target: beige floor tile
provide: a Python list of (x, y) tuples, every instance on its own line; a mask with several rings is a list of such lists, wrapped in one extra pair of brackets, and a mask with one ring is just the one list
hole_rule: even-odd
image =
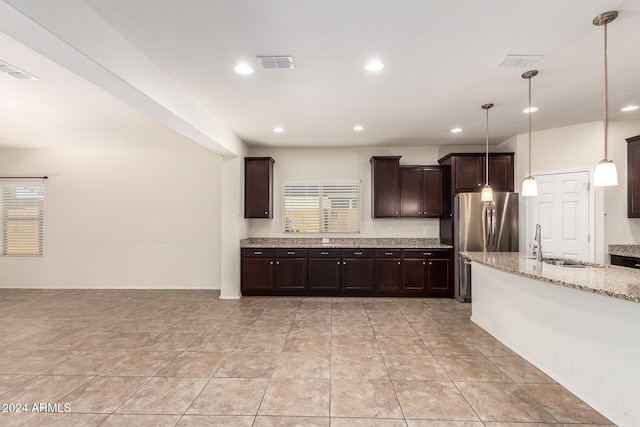
[(548, 411), (558, 422), (569, 423), (604, 424), (610, 423), (610, 421), (558, 384), (523, 384), (522, 388)]
[(375, 337), (371, 335), (338, 335), (332, 336), (331, 347), (331, 353), (373, 353), (378, 354), (381, 352)]
[(478, 357), (474, 356), (444, 356), (436, 355), (436, 359), (452, 381), (491, 382), (511, 382), (510, 378), (490, 362), (486, 357), (482, 356)]
[(406, 427), (407, 425), (405, 421), (401, 419), (386, 419), (364, 418), (341, 418), (331, 417), (331, 427)]
[(133, 426), (140, 427), (172, 427), (176, 425), (180, 419), (180, 415), (143, 415), (121, 414), (111, 414), (100, 427), (129, 427)]
[(455, 383), (482, 421), (521, 422), (555, 422), (554, 418), (539, 404), (517, 385), (513, 383)]
[[(422, 420), (407, 420), (407, 426), (410, 427), (484, 427), (486, 424), (479, 421), (476, 422), (472, 421), (444, 421)], [(539, 426), (532, 425), (526, 424), (528, 425), (512, 426), (513, 427), (537, 427)]]
[(0, 396), (9, 391), (22, 384), (36, 377), (33, 375), (7, 374), (9, 375), (0, 375)]
[(282, 378), (271, 380), (258, 411), (258, 415), (301, 416), (309, 416), (316, 417), (329, 416), (330, 390), (330, 381), (326, 379), (296, 379)]
[(138, 350), (145, 351), (182, 351), (191, 345), (200, 334), (194, 333), (162, 333), (151, 338), (142, 345)]
[(331, 350), (331, 335), (296, 335), (288, 337), (283, 348), (283, 352), (289, 352), (322, 353), (328, 354)]
[(449, 382), (403, 381), (393, 381), (399, 402), (405, 417), (409, 419), (475, 421), (479, 420), (474, 411), (453, 383)]
[(213, 378), (202, 391), (186, 413), (189, 414), (228, 415), (256, 415), (258, 409), (270, 380), (263, 378)]
[(76, 357), (79, 353), (75, 351), (51, 350), (36, 350), (18, 358), (12, 360), (0, 366), (0, 374), (29, 374), (36, 375), (45, 373), (58, 365)]
[(278, 354), (272, 353), (234, 353), (228, 355), (214, 375), (216, 377), (241, 378), (271, 378), (278, 359)]
[(415, 336), (386, 336), (378, 335), (376, 337), (381, 353), (386, 354), (430, 354), (430, 352), (419, 337)]
[(435, 381), (450, 381), (448, 376), (433, 356), (429, 355), (384, 355), (384, 360), (392, 380), (412, 380)]
[[(241, 340), (244, 334), (240, 333), (223, 333), (219, 334), (215, 333), (205, 333), (196, 339), (187, 349), (187, 351), (200, 351), (223, 352), (231, 352)], [(229, 330), (234, 330), (231, 327)]]
[(94, 377), (89, 376), (58, 376), (40, 375), (21, 385), (16, 387), (0, 396), (0, 402), (21, 402), (31, 404), (35, 402), (57, 402), (58, 399), (74, 390)]
[(331, 354), (331, 378), (344, 379), (370, 379), (389, 380), (389, 375), (382, 356), (378, 354), (350, 353)]
[(97, 375), (114, 365), (126, 355), (127, 351), (84, 351), (77, 354), (74, 358), (67, 360), (48, 370), (47, 374), (52, 375)]
[(184, 319), (175, 323), (170, 327), (166, 329), (166, 333), (203, 333), (213, 326), (215, 322), (209, 319)]
[(332, 323), (332, 329), (331, 331), (333, 336), (340, 335), (374, 335), (373, 330), (368, 320), (365, 319), (364, 321), (334, 320)]
[(225, 427), (250, 427), (255, 426), (253, 416), (225, 416), (203, 415), (184, 415), (176, 425), (176, 427), (204, 427), (208, 426)]
[(109, 416), (105, 414), (88, 414), (66, 413), (41, 413), (31, 419), (24, 425), (30, 427), (40, 426), (45, 427), (60, 427), (79, 426), (88, 427), (102, 425), (103, 421)]
[(133, 351), (127, 353), (118, 361), (110, 367), (102, 371), (100, 375), (111, 376), (142, 376), (146, 377), (155, 375), (164, 367), (174, 360), (179, 353), (177, 352), (162, 352), (140, 351)]
[(493, 337), (487, 337), (483, 338), (472, 338), (468, 341), (484, 355), (487, 356), (518, 356), (514, 352), (501, 343)]
[[(330, 427), (330, 418), (328, 417), (311, 417), (307, 416), (303, 417), (287, 416), (257, 416), (253, 425), (253, 427)], [(333, 424), (332, 420), (331, 424)]]
[(22, 426), (31, 419), (38, 415), (37, 413), (25, 412), (15, 412), (1, 413), (0, 411), (0, 425), (3, 427), (13, 427)]
[(235, 348), (233, 352), (244, 352), (267, 353), (277, 353), (281, 352), (287, 337), (287, 334), (261, 334), (247, 333), (240, 341)]
[(378, 320), (371, 320), (371, 326), (373, 330), (375, 335), (396, 336), (417, 336), (417, 334), (413, 327), (405, 320), (399, 321), (386, 321), (382, 319)]
[(281, 353), (277, 361), (275, 369), (273, 373), (273, 378), (311, 378), (328, 379), (331, 375), (331, 358), (329, 354), (309, 353), (297, 353)]
[(70, 405), (72, 412), (93, 413), (109, 413), (113, 412), (145, 384), (150, 380), (146, 377), (95, 377), (72, 392), (63, 397), (61, 400)]
[(137, 350), (144, 346), (145, 343), (155, 336), (149, 333), (133, 333), (123, 332), (110, 337), (105, 338), (99, 341), (93, 343), (90, 349), (97, 350)]
[(381, 418), (404, 418), (394, 390), (391, 381), (385, 380), (360, 380), (336, 379), (331, 381), (331, 417)]
[(512, 379), (515, 383), (554, 383), (553, 379), (549, 377), (530, 363), (518, 356), (500, 356), (496, 357), (487, 357), (490, 361)]
[(150, 380), (121, 406), (117, 410), (118, 413), (148, 414), (183, 414), (206, 385), (208, 380), (203, 378), (179, 378), (155, 377)]
[(482, 356), (481, 352), (464, 338), (458, 335), (427, 335), (422, 337), (422, 340), (432, 354), (437, 355), (470, 356)]
[(184, 352), (179, 354), (176, 358), (158, 372), (156, 376), (175, 377), (188, 377), (209, 378), (213, 376), (229, 353), (199, 352)]

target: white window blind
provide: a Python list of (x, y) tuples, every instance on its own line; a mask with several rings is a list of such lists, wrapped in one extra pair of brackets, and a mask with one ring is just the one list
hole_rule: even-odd
[(341, 181), (339, 182), (283, 182), (284, 224), (284, 233), (359, 233), (360, 217), (360, 181)]
[(2, 243), (2, 256), (42, 256), (43, 248), (44, 184), (40, 182), (13, 182), (0, 182), (0, 188), (2, 192), (2, 197), (0, 201), (3, 222)]

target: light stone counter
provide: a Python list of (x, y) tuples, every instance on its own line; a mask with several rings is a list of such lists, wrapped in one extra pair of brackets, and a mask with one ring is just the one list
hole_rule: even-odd
[(463, 252), (461, 255), (475, 262), (503, 271), (566, 287), (640, 303), (640, 270), (607, 265), (587, 264), (586, 268), (577, 268), (558, 266), (545, 263), (538, 263), (528, 255), (521, 253), (509, 252), (486, 253), (482, 252)]
[(329, 238), (327, 243), (323, 243), (323, 238), (248, 238), (240, 241), (240, 248), (405, 248), (409, 249), (413, 248), (436, 249), (451, 249), (453, 246), (441, 244), (439, 239), (435, 238)]
[(640, 245), (634, 245), (626, 244), (624, 245), (609, 245), (608, 249), (610, 255), (614, 255), (630, 257), (640, 258)]

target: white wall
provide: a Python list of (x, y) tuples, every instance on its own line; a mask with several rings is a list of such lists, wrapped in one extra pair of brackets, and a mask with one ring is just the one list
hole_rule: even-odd
[[(640, 244), (640, 220), (626, 218), (626, 167), (627, 159), (625, 138), (640, 134), (640, 121), (609, 122), (609, 158), (614, 161), (618, 169), (619, 186), (595, 189), (595, 260), (600, 263), (608, 262), (608, 244)], [(596, 163), (604, 157), (603, 123), (599, 121), (536, 132), (532, 133), (532, 174), (572, 169), (587, 169), (593, 172)], [(528, 134), (517, 135), (516, 145), (517, 149), (516, 162), (516, 187), (518, 192), (524, 178), (528, 173)], [(520, 238), (521, 250), (525, 250), (526, 234), (522, 225)], [(526, 198), (522, 198), (520, 218), (525, 218), (526, 206)], [(520, 224), (526, 224), (523, 219)]]
[[(403, 147), (333, 148), (251, 148), (249, 156), (269, 156), (274, 158), (274, 219), (256, 219), (248, 220), (248, 233), (250, 237), (287, 237), (282, 231), (282, 182), (290, 180), (361, 180), (361, 233), (347, 236), (350, 237), (439, 237), (439, 219), (371, 219), (371, 166), (369, 161), (372, 156), (401, 156), (400, 165), (438, 165), (439, 147)], [(348, 237), (341, 234), (339, 237)], [(422, 229), (426, 226), (427, 230)]]
[(196, 144), (183, 141), (174, 145), (158, 143), (158, 148), (140, 149), (116, 148), (94, 149), (16, 150), (0, 152), (0, 176), (49, 175), (45, 188), (44, 253), (42, 258), (0, 257), (0, 287), (83, 288), (219, 288), (221, 277), (221, 185), (222, 157)]

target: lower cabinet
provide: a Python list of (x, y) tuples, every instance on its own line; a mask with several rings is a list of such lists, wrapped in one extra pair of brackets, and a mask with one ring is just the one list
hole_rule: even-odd
[(320, 249), (316, 248), (302, 249), (256, 249), (242, 248), (241, 285), (243, 295), (268, 295), (365, 296), (416, 296), (453, 297), (453, 283), (452, 254), (451, 250), (409, 249)]

